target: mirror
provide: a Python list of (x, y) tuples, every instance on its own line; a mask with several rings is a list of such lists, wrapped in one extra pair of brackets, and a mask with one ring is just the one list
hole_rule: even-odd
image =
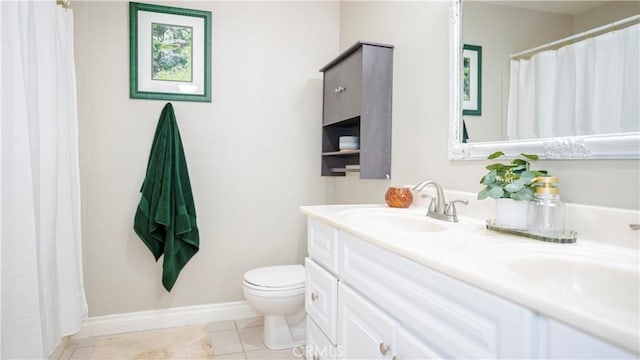
[[(500, 150), (510, 154), (525, 152), (538, 154), (548, 159), (640, 159), (640, 90), (638, 23), (640, 3), (635, 1), (476, 1), (451, 0), (450, 5), (450, 84), (450, 111), (449, 159), (485, 159), (488, 154)], [(607, 74), (593, 75), (591, 54), (599, 57), (600, 71), (605, 70)], [(608, 45), (610, 50), (600, 56), (593, 49), (596, 45), (601, 49)], [(631, 60), (628, 55), (610, 56), (633, 47)], [(611, 43), (615, 35), (623, 39)], [(602, 94), (605, 89), (603, 100), (596, 101)], [(610, 69), (621, 69), (617, 74)], [(623, 80), (612, 84), (612, 79)], [(586, 73), (590, 76), (577, 76)]]

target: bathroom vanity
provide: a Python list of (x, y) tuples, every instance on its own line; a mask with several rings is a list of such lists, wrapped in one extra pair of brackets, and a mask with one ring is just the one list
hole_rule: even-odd
[[(615, 247), (584, 241), (574, 244), (549, 244), (491, 232), (485, 229), (482, 222), (464, 218), (460, 223), (449, 223), (427, 218), (423, 209), (394, 209), (383, 206), (330, 205), (301, 207), (308, 218), (308, 256), (306, 263), (307, 359), (397, 359), (475, 358), (637, 358), (639, 349), (638, 308), (638, 256)], [(581, 256), (590, 261), (591, 257), (616, 258), (621, 282), (628, 281), (631, 288), (623, 290), (624, 282), (612, 287), (609, 292), (619, 288), (622, 293), (598, 300), (596, 287), (617, 280), (592, 278), (588, 263)], [(580, 278), (584, 271), (587, 279)]]

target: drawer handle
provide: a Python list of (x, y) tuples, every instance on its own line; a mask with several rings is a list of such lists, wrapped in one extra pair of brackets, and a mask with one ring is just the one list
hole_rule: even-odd
[(379, 346), (380, 353), (384, 356), (386, 356), (388, 352), (390, 349), (391, 348), (383, 343), (385, 342), (381, 342)]
[(339, 86), (335, 89), (334, 88), (334, 92), (337, 94), (344, 92), (347, 89), (343, 88), (345, 87)]
[(314, 303), (318, 298), (318, 295), (314, 294), (316, 293), (311, 293), (311, 299)]

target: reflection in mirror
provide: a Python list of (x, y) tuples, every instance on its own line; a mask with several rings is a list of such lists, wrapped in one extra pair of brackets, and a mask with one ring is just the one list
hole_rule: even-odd
[[(552, 147), (563, 146), (575, 147), (567, 151), (542, 149), (546, 158), (638, 158), (638, 144), (640, 125), (640, 29), (639, 23), (640, 1), (463, 1), (453, 0), (452, 5), (452, 39), (455, 46), (473, 45), (482, 47), (482, 85), (480, 93), (482, 112), (471, 116), (467, 110), (462, 116), (460, 100), (452, 99), (459, 106), (455, 109), (450, 142), (451, 158), (476, 158), (473, 151), (500, 142), (493, 147), (502, 151), (502, 144), (513, 144), (527, 151), (530, 144), (540, 148), (542, 140), (548, 139)], [(618, 138), (626, 141), (624, 154), (616, 154), (621, 149), (609, 149), (608, 143)], [(467, 84), (467, 72), (457, 77), (452, 74), (451, 78), (460, 93), (460, 83)], [(461, 144), (463, 128), (467, 133), (469, 145)], [(461, 68), (465, 61), (458, 58), (453, 63)], [(460, 57), (461, 51), (455, 50), (451, 53)], [(595, 140), (595, 148), (590, 147)]]

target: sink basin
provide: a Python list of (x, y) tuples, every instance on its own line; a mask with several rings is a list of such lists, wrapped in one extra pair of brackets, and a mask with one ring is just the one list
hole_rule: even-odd
[(348, 221), (358, 225), (365, 226), (368, 228), (380, 231), (407, 232), (426, 232), (430, 233), (447, 231), (448, 229), (443, 222), (427, 217), (424, 213), (408, 210), (381, 208), (377, 209), (373, 208), (371, 209), (352, 209), (341, 213)]
[(542, 287), (555, 295), (566, 296), (570, 298), (603, 306), (615, 308), (625, 312), (638, 313), (638, 306), (640, 299), (640, 272), (637, 267), (632, 265), (626, 266), (614, 263), (602, 262), (596, 259), (582, 258), (567, 256), (556, 256), (548, 255), (535, 255), (518, 257), (507, 262), (507, 268), (515, 274), (522, 277), (538, 286)]

